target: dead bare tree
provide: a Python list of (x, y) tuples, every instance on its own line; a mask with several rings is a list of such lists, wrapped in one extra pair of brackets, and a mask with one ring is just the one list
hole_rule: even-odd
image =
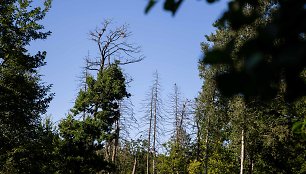
[(151, 159), (149, 158), (152, 158), (152, 173), (155, 174), (156, 172), (156, 161), (157, 145), (159, 137), (162, 133), (160, 130), (162, 130), (162, 125), (164, 117), (163, 113), (161, 95), (159, 76), (157, 72), (155, 72), (153, 76), (154, 80), (153, 79), (153, 84), (150, 89), (150, 91), (147, 96), (147, 102), (145, 105), (145, 115), (143, 119), (146, 125), (148, 126), (146, 132), (148, 136), (147, 161), (147, 174), (151, 173), (150, 172), (150, 164)]
[(168, 108), (169, 120), (171, 120), (172, 127), (171, 132), (174, 142), (178, 145), (182, 144), (186, 139), (187, 132), (186, 132), (189, 128), (191, 124), (191, 116), (193, 112), (192, 106), (192, 102), (189, 100), (183, 97), (181, 93), (177, 84), (174, 84), (173, 93), (170, 94), (169, 99), (169, 106)]
[(141, 53), (141, 48), (133, 43), (129, 43), (128, 40), (132, 33), (128, 29), (128, 25), (122, 25), (113, 29), (111, 20), (105, 20), (101, 28), (97, 28), (89, 33), (90, 39), (96, 43), (98, 47), (99, 53), (98, 57), (93, 60), (89, 59), (87, 61), (89, 70), (101, 70), (103, 71), (105, 67), (111, 65), (112, 63), (116, 63), (120, 65), (124, 65), (138, 62), (144, 59), (144, 57)]
[(114, 163), (116, 162), (116, 159), (119, 147), (120, 140), (125, 140), (129, 138), (129, 130), (135, 128), (137, 124), (137, 121), (135, 117), (134, 116), (133, 105), (130, 99), (126, 99), (122, 101), (119, 101), (119, 105), (120, 113), (121, 115), (119, 119), (115, 121), (114, 130), (115, 137), (112, 143), (113, 148), (111, 161)]

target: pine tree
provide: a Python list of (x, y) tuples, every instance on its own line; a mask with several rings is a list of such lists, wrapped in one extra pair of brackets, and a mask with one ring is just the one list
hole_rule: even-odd
[[(96, 79), (92, 76), (88, 76), (86, 82), (88, 87), (87, 91), (80, 91), (74, 107), (71, 111), (72, 113), (65, 119), (59, 125), (61, 138), (63, 136), (62, 148), (61, 146), (63, 157), (66, 161), (63, 172), (82, 173), (93, 173), (101, 171), (110, 171), (114, 169), (107, 158), (110, 158), (103, 155), (107, 149), (103, 148), (106, 143), (114, 139), (117, 135), (114, 131), (113, 126), (120, 116), (119, 103), (123, 98), (131, 96), (126, 90), (125, 79), (120, 68), (115, 64), (113, 64), (98, 73)], [(85, 120), (78, 120), (77, 116), (81, 114), (82, 116), (84, 111), (86, 116)]]

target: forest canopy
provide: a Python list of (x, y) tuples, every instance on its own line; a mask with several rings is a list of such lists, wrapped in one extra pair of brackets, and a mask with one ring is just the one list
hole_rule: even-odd
[[(187, 98), (176, 83), (172, 85), (173, 90), (166, 98), (162, 91), (162, 75), (156, 70), (152, 77), (152, 83), (148, 85), (141, 112), (142, 118), (136, 118), (129, 88), (131, 80), (124, 70), (127, 65), (136, 63), (141, 64), (144, 56), (140, 46), (131, 41), (131, 32), (127, 24), (121, 25), (107, 19), (100, 26), (89, 32), (89, 38), (95, 46), (97, 57), (86, 56), (81, 76), (81, 83), (72, 106), (66, 115), (55, 124), (50, 117), (43, 119), (54, 96), (52, 85), (44, 84), (40, 68), (46, 65), (46, 51), (29, 52), (32, 41), (47, 39), (51, 32), (45, 30), (41, 22), (46, 16), (51, 7), (51, 0), (45, 0), (41, 7), (30, 0), (5, 0), (0, 2), (0, 174), (39, 173), (114, 173), (118, 174), (129, 173), (165, 174), (172, 173), (208, 174), (219, 173), (284, 173), (306, 173), (306, 71), (305, 67), (306, 47), (305, 37), (306, 23), (306, 1), (270, 0), (235, 0), (228, 2), (228, 8), (219, 19), (212, 24), (215, 28), (215, 32), (205, 36), (205, 40), (194, 47), (201, 47), (203, 56), (198, 63), (199, 77), (203, 83), (197, 98)], [(164, 0), (164, 10), (175, 16), (184, 5), (184, 0)], [(149, 12), (158, 2), (154, 0), (149, 0), (144, 13)], [(128, 133), (137, 130), (139, 137), (131, 138)], [(214, 0), (207, 0), (208, 3), (219, 3)]]

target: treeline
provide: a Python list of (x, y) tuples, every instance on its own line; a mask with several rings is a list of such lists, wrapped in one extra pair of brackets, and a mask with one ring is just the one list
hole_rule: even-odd
[[(306, 80), (305, 66), (296, 68), (299, 73), (296, 92), (292, 92), (296, 71), (291, 75), (292, 65), (284, 68), (281, 61), (270, 66), (279, 56), (284, 60), (291, 56), (298, 62), (305, 54), (305, 33), (300, 33), (296, 36), (296, 30), (292, 31), (290, 37), (283, 33), (268, 34), (265, 38), (258, 38), (264, 28), (277, 26), (278, 14), (283, 14), (283, 1), (261, 1), (257, 3), (234, 1), (230, 3), (230, 10), (252, 19), (240, 18), (240, 23), (231, 18), (232, 12), (214, 23), (216, 32), (206, 37), (206, 41), (201, 44), (204, 57), (199, 63), (200, 76), (203, 80), (203, 86), (196, 100), (184, 98), (176, 84), (166, 103), (162, 102), (160, 77), (157, 71), (153, 76), (153, 82), (148, 91), (143, 107), (143, 118), (136, 123), (132, 104), (129, 99), (131, 95), (127, 90), (127, 86), (130, 81), (122, 71), (123, 65), (140, 62), (143, 58), (139, 46), (128, 43), (129, 33), (127, 26), (113, 27), (111, 21), (105, 21), (101, 27), (90, 33), (91, 40), (97, 45), (99, 58), (86, 57), (80, 87), (73, 107), (67, 115), (56, 125), (49, 119), (42, 120), (42, 116), (45, 112), (54, 94), (50, 93), (51, 85), (46, 85), (40, 80), (39, 68), (45, 65), (46, 52), (39, 52), (34, 55), (29, 54), (27, 48), (33, 40), (46, 39), (50, 32), (43, 31), (44, 27), (39, 24), (51, 7), (51, 0), (46, 0), (43, 7), (31, 7), (31, 1), (4, 0), (0, 2), (0, 173), (6, 174), (19, 173), (137, 173), (188, 173), (192, 174), (207, 173), (306, 173), (305, 119), (306, 107), (306, 98), (299, 89)], [(300, 52), (294, 54), (295, 47), (282, 53), (283, 57), (275, 52), (286, 48), (286, 43), (295, 43)], [(267, 43), (259, 39), (267, 39), (268, 44), (272, 36), (273, 45), (265, 45), (268, 50), (258, 51), (258, 46), (251, 43)], [(141, 135), (134, 140), (125, 135), (137, 125)], [(300, 11), (297, 15), (305, 15), (305, 4)], [(298, 32), (306, 30), (302, 28)]]

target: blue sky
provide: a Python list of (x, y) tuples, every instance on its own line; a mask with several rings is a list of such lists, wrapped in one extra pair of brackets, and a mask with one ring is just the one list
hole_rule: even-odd
[(190, 0), (186, 0), (182, 5), (175, 17), (168, 13), (162, 10), (162, 2), (158, 3), (149, 14), (145, 15), (144, 10), (147, 0), (53, 0), (53, 4), (51, 9), (42, 23), (46, 29), (52, 31), (52, 35), (47, 40), (33, 42), (30, 48), (31, 52), (42, 50), (47, 51), (47, 65), (41, 69), (41, 73), (44, 75), (43, 80), (48, 84), (53, 84), (52, 90), (55, 94), (55, 97), (51, 103), (47, 114), (52, 116), (53, 120), (57, 121), (64, 117), (72, 106), (78, 91), (79, 79), (82, 70), (81, 67), (84, 66), (84, 57), (89, 53), (95, 57), (98, 49), (94, 43), (90, 41), (88, 33), (101, 25), (105, 19), (112, 19), (116, 25), (129, 24), (130, 30), (133, 34), (130, 41), (140, 45), (146, 58), (142, 62), (135, 64), (131, 64), (123, 67), (125, 73), (128, 73), (134, 80), (130, 85), (128, 90), (132, 95), (132, 100), (135, 107), (136, 117), (141, 117), (140, 104), (145, 99), (145, 95), (152, 81), (152, 74), (157, 70), (161, 79), (162, 93), (165, 98), (172, 92), (174, 83), (176, 83), (185, 97), (192, 99), (196, 97), (201, 88), (202, 82), (199, 78), (198, 74), (197, 63), (201, 55), (200, 42), (204, 41), (204, 35), (209, 34), (214, 31), (212, 24), (222, 13), (226, 7), (226, 1), (221, 1), (212, 5), (205, 2), (207, 1)]

